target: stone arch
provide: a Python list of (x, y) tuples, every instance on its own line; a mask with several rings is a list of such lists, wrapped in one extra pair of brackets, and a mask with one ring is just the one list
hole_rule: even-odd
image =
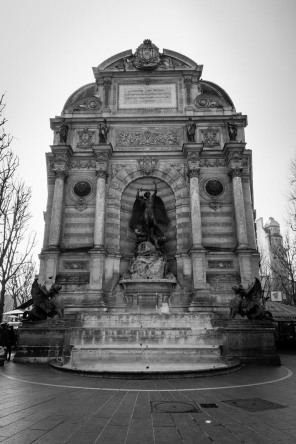
[[(151, 174), (151, 176), (159, 179), (167, 184), (172, 190), (175, 200), (176, 228), (176, 253), (178, 254), (187, 252), (191, 245), (190, 203), (189, 198), (188, 187), (183, 174), (184, 166), (182, 162), (173, 164), (160, 161)], [(106, 218), (105, 245), (108, 252), (112, 254), (121, 254), (120, 241), (121, 215), (121, 208), (124, 203), (122, 199), (123, 192), (129, 184), (137, 179), (150, 176), (143, 174), (137, 162), (126, 165), (115, 165), (116, 169), (108, 188), (106, 206)]]

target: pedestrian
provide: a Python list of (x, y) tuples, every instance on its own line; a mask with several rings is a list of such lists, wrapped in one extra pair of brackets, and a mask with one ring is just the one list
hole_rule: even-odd
[(0, 337), (0, 346), (2, 346), (5, 350), (5, 360), (10, 361), (11, 355), (11, 349), (15, 342), (15, 337), (13, 327), (8, 325), (7, 323), (3, 323), (1, 324)]

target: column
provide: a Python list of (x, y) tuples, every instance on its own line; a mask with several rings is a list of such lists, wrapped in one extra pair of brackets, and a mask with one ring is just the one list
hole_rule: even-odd
[(248, 240), (247, 233), (246, 218), (244, 200), (243, 194), (242, 181), (241, 177), (243, 168), (235, 167), (236, 168), (231, 168), (230, 173), (232, 177), (233, 189), (233, 193), (235, 214), (235, 218), (237, 234), (238, 245), (238, 249), (244, 248), (248, 248)]
[(105, 227), (106, 219), (105, 221), (106, 198), (106, 181), (108, 173), (108, 163), (112, 148), (108, 145), (101, 146), (99, 147), (94, 147), (93, 149), (96, 159), (96, 174), (97, 178), (96, 193), (95, 215), (94, 236), (94, 247), (90, 252), (90, 290), (93, 290), (96, 299), (102, 307), (104, 306), (103, 297), (103, 285), (104, 281), (106, 253), (105, 246)]
[(244, 172), (243, 158), (245, 147), (245, 143), (235, 141), (231, 141), (226, 143), (223, 150), (227, 158), (230, 176), (232, 177), (233, 197), (233, 201), (235, 216), (235, 220), (237, 236), (237, 250), (236, 252), (238, 257), (240, 277), (241, 283), (246, 286), (252, 283), (254, 279), (254, 268), (253, 261), (254, 251), (249, 244), (247, 228), (245, 204), (245, 197), (243, 191), (242, 178), (243, 170)]
[(106, 197), (106, 178), (107, 174), (106, 170), (102, 169), (97, 169), (96, 172), (97, 177), (96, 194), (95, 218), (94, 235), (94, 248), (104, 248), (105, 224), (105, 219)]
[(54, 171), (56, 176), (55, 183), (53, 200), (50, 226), (49, 243), (49, 248), (59, 248), (60, 239), (61, 227), (63, 204), (64, 188), (64, 181), (67, 174), (66, 170), (58, 169)]
[(199, 164), (199, 156), (202, 148), (198, 149), (196, 147), (194, 151), (189, 151), (187, 156), (188, 166), (190, 201), (191, 216), (192, 236), (192, 247), (190, 252), (191, 256), (193, 275), (193, 288), (195, 301), (193, 301), (195, 306), (199, 299), (205, 297), (207, 298), (206, 267), (206, 251), (202, 245), (202, 237), (201, 214), (200, 204), (199, 185), (199, 173), (200, 169)]
[(61, 226), (62, 220), (62, 214), (64, 202), (64, 181), (68, 174), (70, 158), (73, 154), (72, 149), (70, 145), (56, 145), (51, 147), (53, 155), (52, 163), (53, 167), (52, 169), (55, 175), (55, 182), (50, 223), (49, 234), (49, 238), (48, 247), (51, 248), (58, 249), (60, 241)]
[(190, 199), (191, 216), (192, 236), (193, 248), (201, 247), (202, 242), (201, 221), (200, 201), (199, 190), (199, 181), (198, 177), (199, 173), (199, 167), (193, 166), (190, 165), (191, 162), (189, 162), (189, 167), (188, 173), (189, 177)]

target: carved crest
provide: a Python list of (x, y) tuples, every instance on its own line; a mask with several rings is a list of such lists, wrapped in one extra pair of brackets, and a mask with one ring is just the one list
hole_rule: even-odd
[(201, 131), (203, 138), (204, 146), (209, 147), (220, 145), (219, 140), (218, 142), (217, 138), (219, 131), (218, 129), (215, 129), (211, 127), (206, 128), (208, 129), (202, 130)]
[(146, 175), (147, 175), (151, 174), (154, 170), (156, 166), (156, 162), (155, 158), (152, 158), (149, 156), (145, 157), (142, 158), (142, 159), (138, 161), (141, 172), (142, 172)]
[(77, 131), (79, 138), (79, 142), (77, 145), (78, 148), (89, 149), (87, 148), (92, 148), (93, 145), (92, 140), (94, 132), (95, 131), (91, 131), (87, 128), (85, 128), (81, 130), (77, 130)]
[(143, 43), (143, 44), (138, 47), (134, 55), (133, 62), (134, 66), (138, 69), (145, 70), (155, 70), (160, 62), (160, 56), (158, 48), (147, 38)]

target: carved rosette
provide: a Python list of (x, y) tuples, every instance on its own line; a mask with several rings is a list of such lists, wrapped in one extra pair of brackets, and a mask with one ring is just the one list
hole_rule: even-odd
[(157, 163), (155, 159), (149, 156), (145, 157), (144, 157), (138, 161), (139, 165), (139, 168), (142, 173), (146, 175), (150, 175), (155, 169)]

